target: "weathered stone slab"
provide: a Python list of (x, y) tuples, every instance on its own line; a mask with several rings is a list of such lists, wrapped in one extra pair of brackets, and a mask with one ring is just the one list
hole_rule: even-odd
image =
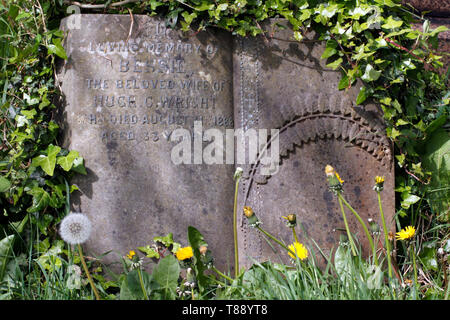
[[(93, 223), (94, 232), (85, 246), (90, 253), (99, 255), (112, 249), (122, 256), (132, 249), (152, 243), (153, 237), (173, 233), (174, 240), (187, 245), (187, 228), (190, 224), (203, 233), (215, 255), (217, 265), (224, 270), (233, 265), (232, 237), (233, 181), (234, 165), (174, 164), (171, 160), (171, 150), (177, 143), (169, 138), (175, 128), (188, 128), (192, 134), (194, 120), (202, 120), (203, 130), (215, 127), (222, 131), (233, 126), (233, 113), (231, 35), (210, 30), (193, 36), (166, 28), (164, 21), (149, 16), (109, 15), (91, 15), (80, 15), (80, 28), (64, 19), (60, 27), (68, 33), (64, 43), (68, 58), (58, 73), (64, 95), (63, 124), (66, 147), (79, 151), (84, 158), (88, 173), (87, 177), (78, 177), (74, 181), (83, 193), (73, 196), (73, 209), (88, 215)], [(111, 253), (105, 257), (104, 262), (117, 261), (117, 255)]]
[[(375, 175), (386, 176), (385, 189), (382, 194), (384, 211), (393, 231), (394, 199), (394, 172), (391, 145), (385, 134), (380, 108), (372, 104), (358, 106), (354, 104), (360, 85), (345, 91), (338, 91), (339, 73), (325, 67), (326, 61), (319, 59), (325, 46), (311, 37), (300, 44), (293, 39), (291, 30), (278, 30), (274, 23), (266, 25), (268, 37), (235, 39), (234, 74), (235, 125), (246, 129), (255, 128), (279, 128), (279, 145), (281, 160), (279, 171), (272, 175), (261, 174), (261, 163), (245, 166), (240, 192), (239, 207), (241, 213), (244, 205), (251, 207), (263, 223), (262, 227), (288, 244), (293, 242), (292, 233), (286, 226), (282, 217), (294, 212), (305, 231), (298, 226), (299, 240), (304, 242), (320, 256), (317, 249), (308, 238), (314, 240), (327, 254), (333, 246), (337, 247), (344, 226), (341, 212), (336, 197), (329, 191), (324, 169), (327, 164), (333, 165), (344, 181), (344, 195), (366, 222), (369, 217), (381, 224), (376, 193), (372, 190)], [(252, 264), (251, 258), (261, 261), (266, 260), (289, 262), (288, 256), (283, 252), (275, 253), (259, 232), (249, 227), (245, 216), (239, 215), (240, 264), (248, 266)], [(356, 232), (367, 253), (368, 243), (362, 228), (347, 209), (347, 217), (352, 231)]]
[[(64, 44), (69, 58), (61, 68), (58, 76), (65, 99), (62, 111), (65, 147), (79, 151), (85, 159), (89, 175), (74, 179), (82, 193), (73, 196), (73, 210), (89, 215), (94, 224), (94, 233), (85, 247), (90, 253), (99, 255), (112, 249), (121, 256), (132, 249), (149, 244), (154, 237), (173, 232), (175, 240), (187, 245), (186, 232), (189, 225), (198, 228), (210, 245), (218, 268), (231, 271), (233, 263), (232, 217), (234, 190), (233, 176), (235, 164), (207, 164), (193, 155), (192, 164), (174, 164), (171, 154), (178, 140), (172, 140), (174, 129), (189, 128), (191, 137), (198, 136), (193, 127), (195, 120), (202, 120), (202, 129), (216, 128), (223, 133), (228, 129), (278, 129), (281, 160), (278, 172), (268, 176), (261, 171), (261, 164), (236, 164), (245, 168), (239, 196), (239, 213), (244, 205), (251, 205), (268, 230), (288, 243), (292, 242), (291, 234), (281, 217), (294, 212), (309, 236), (326, 251), (339, 242), (339, 232), (333, 231), (343, 227), (341, 215), (336, 201), (328, 190), (324, 169), (327, 164), (333, 165), (345, 181), (345, 195), (366, 221), (369, 216), (380, 224), (376, 195), (372, 189), (375, 175), (385, 175), (384, 210), (390, 222), (394, 212), (394, 174), (390, 143), (385, 136), (381, 111), (376, 105), (355, 106), (354, 102), (360, 87), (356, 86), (347, 91), (337, 91), (339, 73), (331, 71), (320, 58), (324, 47), (318, 42), (298, 43), (292, 39), (290, 30), (274, 32), (272, 39), (232, 39), (230, 34), (210, 30), (191, 36), (166, 28), (164, 22), (155, 17), (119, 15), (80, 15), (80, 28), (75, 30), (66, 18), (62, 22), (62, 28), (68, 32)], [(251, 265), (249, 258), (276, 260), (278, 256), (254, 230), (250, 230), (240, 214), (240, 257), (242, 265)], [(351, 229), (357, 233), (366, 249), (368, 244), (356, 220), (348, 213)], [(105, 256), (104, 262), (116, 262), (118, 257), (112, 254)], [(228, 163), (229, 149), (225, 144), (223, 163)], [(242, 135), (237, 135), (236, 143), (242, 145)], [(236, 159), (244, 151), (236, 147)], [(306, 234), (299, 233), (301, 241), (306, 241)]]

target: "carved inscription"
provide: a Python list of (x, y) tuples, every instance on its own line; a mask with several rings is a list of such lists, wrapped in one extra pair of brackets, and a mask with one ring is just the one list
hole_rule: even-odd
[[(190, 42), (186, 41), (162, 23), (158, 23), (146, 24), (139, 35), (126, 41), (89, 41), (88, 46), (79, 49), (97, 62), (103, 58), (104, 64), (101, 74), (92, 73), (92, 77), (82, 79), (82, 86), (87, 94), (81, 114), (75, 115), (78, 124), (98, 127), (98, 132), (103, 142), (115, 141), (128, 142), (156, 142), (167, 140), (171, 131), (177, 127), (192, 128), (194, 121), (202, 121), (204, 126), (230, 128), (234, 127), (232, 114), (222, 114), (219, 103), (230, 103), (227, 99), (232, 91), (231, 79), (218, 78), (204, 70), (193, 67), (192, 59), (213, 59), (220, 50), (220, 46), (212, 43)], [(166, 139), (162, 138), (164, 131)]]
[[(120, 256), (133, 248), (150, 243), (154, 237), (170, 233), (181, 243), (188, 243), (186, 230), (189, 225), (195, 226), (208, 240), (208, 246), (212, 252), (222, 251), (215, 264), (219, 269), (228, 270), (232, 257), (233, 240), (229, 213), (234, 207), (228, 200), (234, 196), (234, 188), (225, 188), (233, 183), (234, 165), (216, 161), (220, 154), (235, 155), (232, 149), (207, 148), (234, 126), (232, 36), (225, 31), (210, 29), (193, 34), (167, 28), (163, 19), (146, 15), (100, 14), (80, 14), (80, 28), (72, 28), (67, 18), (62, 20), (61, 27), (65, 34), (63, 43), (68, 59), (60, 62), (57, 77), (61, 90), (61, 105), (58, 114), (63, 133), (62, 142), (67, 149), (76, 150), (84, 157), (87, 176), (75, 176), (71, 182), (77, 185), (80, 191), (71, 198), (71, 209), (89, 216), (95, 231), (84, 245), (85, 250), (97, 256), (115, 272), (120, 272)], [(174, 153), (187, 144), (193, 148)], [(193, 155), (191, 163), (183, 160)], [(154, 265), (148, 264), (146, 268), (151, 269)]]

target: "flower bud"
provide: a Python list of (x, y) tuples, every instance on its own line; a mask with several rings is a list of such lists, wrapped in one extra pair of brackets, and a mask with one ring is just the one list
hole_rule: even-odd
[(335, 172), (333, 167), (330, 165), (326, 165), (325, 170), (326, 175), (329, 176), (333, 176)]
[(241, 177), (243, 173), (243, 169), (241, 167), (237, 167), (235, 171), (234, 178), (234, 180), (240, 179), (240, 177)]
[(286, 225), (291, 228), (295, 227), (297, 225), (296, 216), (295, 214), (291, 214), (287, 215), (287, 217), (281, 217), (287, 220)]
[(380, 226), (371, 218), (369, 218), (368, 221), (370, 229), (372, 233), (372, 234), (376, 235), (379, 234), (380, 230)]
[(380, 176), (376, 176), (375, 179), (375, 186), (372, 188), (377, 192), (381, 192), (383, 190), (384, 186), (384, 184), (385, 178)]
[(199, 250), (200, 254), (205, 255), (207, 251), (207, 246), (203, 246), (205, 245), (201, 246), (200, 245)]
[(254, 213), (251, 207), (249, 206), (244, 206), (243, 211), (245, 216), (248, 218), (252, 217), (254, 214)]
[(325, 172), (328, 180), (330, 191), (331, 191), (335, 194), (342, 191), (342, 184), (345, 182), (340, 177), (338, 173), (336, 172), (332, 166), (328, 165), (327, 165), (325, 169)]
[(261, 223), (254, 213), (251, 207), (248, 206), (244, 206), (243, 211), (244, 211), (244, 215), (248, 218), (248, 222), (251, 227), (256, 227), (260, 225)]

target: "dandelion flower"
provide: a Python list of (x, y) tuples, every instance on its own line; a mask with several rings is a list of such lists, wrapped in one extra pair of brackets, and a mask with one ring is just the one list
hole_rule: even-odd
[(181, 261), (184, 260), (191, 258), (193, 255), (193, 251), (191, 246), (187, 247), (181, 248), (177, 250), (176, 255), (177, 259)]
[(332, 176), (335, 172), (333, 167), (329, 165), (326, 165), (325, 170), (326, 175), (328, 176)]
[(286, 225), (291, 228), (295, 227), (297, 223), (296, 219), (296, 215), (294, 214), (289, 214), (287, 217), (283, 216), (282, 217), (282, 218), (287, 220)]
[(249, 206), (244, 206), (243, 211), (245, 216), (248, 218), (252, 217), (254, 213), (251, 207)]
[(245, 216), (248, 218), (248, 222), (251, 227), (258, 227), (261, 223), (258, 218), (254, 213), (253, 209), (249, 206), (244, 206), (243, 211)]
[(133, 250), (129, 251), (129, 253), (127, 254), (127, 258), (131, 259), (129, 260), (133, 259), (133, 258), (136, 254), (134, 250)]
[(380, 184), (384, 183), (385, 179), (383, 175), (383, 177), (377, 176), (376, 175), (375, 180), (376, 184)]
[(384, 186), (384, 184), (385, 178), (380, 176), (376, 176), (375, 179), (375, 186), (373, 188), (375, 191), (380, 192), (383, 190)]
[(60, 234), (63, 240), (68, 243), (74, 245), (83, 243), (88, 240), (91, 232), (91, 223), (89, 219), (84, 215), (80, 213), (71, 213), (62, 220), (60, 228)]
[[(300, 260), (303, 260), (307, 258), (308, 256), (308, 252), (305, 246), (302, 244), (298, 242), (294, 242), (296, 243), (290, 244), (288, 248), (297, 255)], [(290, 256), (294, 259), (296, 259), (296, 257), (290, 252), (288, 252), (289, 256)]]
[(335, 175), (339, 182), (342, 184), (344, 183), (344, 180), (342, 180), (337, 172), (335, 172)]
[(327, 177), (331, 177), (335, 176), (340, 183), (343, 184), (344, 182), (339, 175), (332, 166), (328, 165), (325, 168), (325, 173)]
[(407, 227), (396, 233), (396, 239), (401, 240), (406, 240), (410, 239), (414, 237), (416, 231), (414, 227), (412, 226), (407, 226)]

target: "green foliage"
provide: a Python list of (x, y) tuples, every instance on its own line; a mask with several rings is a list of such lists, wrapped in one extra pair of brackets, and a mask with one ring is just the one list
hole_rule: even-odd
[[(449, 105), (448, 74), (442, 67), (442, 53), (437, 52), (437, 38), (443, 27), (432, 30), (428, 20), (410, 13), (395, 0), (326, 1), (314, 0), (233, 0), (229, 1), (195, 0), (140, 1), (121, 6), (108, 6), (118, 1), (95, 1), (106, 5), (100, 12), (129, 14), (128, 8), (134, 13), (165, 16), (167, 25), (189, 32), (203, 30), (209, 26), (224, 29), (238, 36), (255, 36), (264, 33), (259, 23), (270, 18), (286, 18), (292, 26), (292, 39), (301, 42), (313, 31), (325, 46), (322, 56), (329, 68), (340, 71), (339, 90), (346, 90), (359, 80), (364, 84), (355, 100), (357, 105), (375, 101), (381, 108), (386, 122), (386, 133), (395, 145), (396, 173), (396, 190), (399, 194), (397, 223), (400, 228), (400, 218), (411, 224), (428, 218), (428, 201), (432, 213), (445, 225), (430, 219), (432, 227), (422, 236), (428, 240), (418, 251), (419, 263), (432, 281), (426, 284), (422, 298), (443, 297), (444, 273), (450, 250), (448, 230), (449, 215), (448, 136)], [(77, 151), (64, 149), (58, 142), (59, 129), (55, 103), (58, 92), (54, 77), (56, 59), (68, 59), (61, 43), (64, 35), (58, 28), (60, 19), (66, 14), (67, 2), (51, 0), (9, 0), (0, 2), (0, 202), (0, 230), (5, 231), (0, 242), (0, 299), (93, 299), (87, 282), (78, 276), (79, 259), (57, 239), (55, 227), (59, 221), (58, 213), (68, 209), (68, 196), (77, 188), (66, 183), (74, 174), (86, 174), (83, 157)], [(196, 298), (257, 299), (363, 299), (411, 298), (405, 295), (392, 296), (390, 288), (382, 283), (382, 271), (358, 257), (352, 257), (347, 247), (339, 246), (324, 271), (317, 267), (313, 258), (304, 263), (297, 260), (293, 267), (269, 262), (257, 262), (229, 284), (208, 274), (213, 262), (211, 252), (201, 254), (200, 247), (207, 244), (199, 231), (189, 226), (187, 235), (195, 255), (188, 261), (178, 262), (173, 255), (181, 246), (170, 235), (154, 238), (155, 245), (137, 248), (149, 258), (158, 262), (151, 274), (143, 271), (140, 276), (136, 269), (107, 281), (101, 274), (102, 268), (96, 268), (94, 274), (103, 298), (144, 299), (142, 286), (152, 299), (192, 298), (186, 291), (194, 292)], [(405, 261), (404, 270), (410, 270), (407, 257), (399, 249), (399, 261)], [(411, 28), (414, 21), (422, 22), (422, 30)], [(444, 248), (445, 254), (440, 258), (436, 253), (437, 248)], [(194, 274), (180, 272), (190, 265)], [(184, 286), (184, 280), (195, 284), (194, 288)], [(270, 40), (271, 34), (266, 32), (265, 37)]]
[(0, 193), (1, 221), (15, 221), (23, 218), (26, 212), (38, 213), (47, 212), (55, 214), (64, 204), (67, 196), (63, 181), (71, 177), (75, 172), (84, 173), (83, 158), (75, 151), (69, 151), (57, 145), (57, 140), (59, 127), (55, 121), (56, 108), (53, 102), (57, 96), (54, 77), (55, 57), (67, 58), (61, 43), (63, 34), (51, 20), (58, 14), (51, 1), (40, 2), (36, 1), (9, 1), (0, 3), (0, 28), (1, 32), (0, 45), (0, 71), (2, 75), (0, 79), (0, 129), (3, 133), (0, 145)]
[(161, 295), (160, 298), (165, 299), (174, 299), (176, 296), (176, 289), (178, 285), (178, 280), (180, 272), (180, 266), (177, 260), (173, 255), (169, 255), (160, 260), (160, 261), (153, 271), (152, 276), (154, 280), (159, 286), (158, 290)]
[(426, 144), (423, 160), (424, 168), (432, 173), (431, 183), (427, 189), (428, 193), (428, 198), (432, 208), (437, 214), (439, 220), (443, 221), (450, 222), (450, 134), (442, 129), (440, 129), (433, 132)]
[(208, 245), (204, 240), (203, 235), (195, 228), (189, 225), (188, 230), (188, 239), (190, 244), (193, 249), (194, 257), (194, 264), (193, 268), (197, 277), (199, 289), (201, 291), (205, 290), (207, 283), (207, 278), (204, 273), (207, 267), (202, 259), (202, 256), (199, 250), (201, 246)]

